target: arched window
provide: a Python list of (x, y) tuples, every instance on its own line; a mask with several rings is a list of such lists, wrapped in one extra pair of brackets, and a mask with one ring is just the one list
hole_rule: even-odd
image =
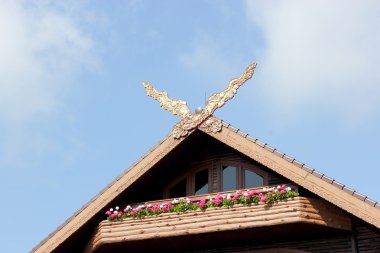
[(244, 183), (243, 188), (253, 188), (257, 187), (264, 186), (264, 175), (261, 175), (259, 174), (255, 171), (251, 169), (245, 168), (243, 166), (243, 181)]
[(196, 195), (206, 194), (212, 191), (210, 188), (210, 166), (196, 166), (195, 168), (190, 170), (189, 172), (177, 179), (172, 183), (168, 185), (168, 186), (164, 191), (164, 197), (173, 198)]
[(262, 186), (267, 185), (268, 179), (267, 173), (260, 169), (255, 166), (243, 163), (239, 163), (226, 161), (222, 161), (221, 166), (219, 189), (221, 191), (228, 191), (238, 189), (253, 188)]
[(214, 161), (211, 162), (195, 165), (185, 174), (176, 179), (164, 189), (164, 197), (171, 198), (175, 198), (188, 196), (205, 194), (213, 192), (260, 187), (268, 184), (268, 174), (254, 165), (247, 163), (224, 160)]

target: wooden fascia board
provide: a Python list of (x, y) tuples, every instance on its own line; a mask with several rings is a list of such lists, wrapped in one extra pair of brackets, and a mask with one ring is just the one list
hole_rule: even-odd
[(380, 229), (380, 210), (349, 194), (342, 190), (295, 165), (267, 150), (255, 144), (241, 135), (225, 127), (223, 127), (221, 131), (216, 133), (210, 133), (202, 129), (198, 129), (251, 158), (295, 183), (314, 193), (324, 199), (363, 220), (375, 226)]
[(163, 142), (150, 152), (140, 161), (123, 175), (114, 182), (98, 196), (96, 197), (75, 216), (71, 218), (59, 229), (58, 229), (43, 242), (31, 251), (36, 253), (51, 252), (67, 239), (71, 235), (87, 222), (91, 218), (96, 214), (106, 208), (109, 203), (151, 168), (186, 138), (180, 140), (172, 138), (172, 136), (168, 136)]

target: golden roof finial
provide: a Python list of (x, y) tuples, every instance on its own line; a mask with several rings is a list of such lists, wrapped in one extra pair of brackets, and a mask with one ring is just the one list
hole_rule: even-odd
[(146, 90), (147, 95), (158, 101), (163, 109), (167, 110), (173, 114), (178, 115), (182, 118), (180, 122), (174, 126), (173, 134), (174, 138), (180, 138), (187, 135), (190, 131), (199, 126), (206, 129), (206, 131), (217, 132), (221, 130), (221, 121), (211, 117), (215, 110), (223, 106), (226, 102), (234, 97), (237, 92), (237, 89), (253, 76), (254, 70), (256, 67), (256, 63), (254, 63), (249, 65), (245, 71), (241, 76), (230, 81), (226, 89), (218, 93), (213, 94), (208, 100), (204, 109), (197, 113), (192, 113), (188, 107), (186, 102), (181, 100), (174, 100), (169, 98), (166, 92), (160, 92), (148, 83), (143, 83)]

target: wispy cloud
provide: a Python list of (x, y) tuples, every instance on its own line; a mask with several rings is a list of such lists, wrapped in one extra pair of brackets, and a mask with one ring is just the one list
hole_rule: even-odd
[(260, 28), (265, 40), (265, 46), (262, 52), (260, 64), (261, 81), (265, 81), (265, 94), (275, 106), (288, 116), (307, 111), (312, 107), (318, 107), (321, 112), (331, 110), (342, 115), (342, 120), (354, 126), (369, 120), (378, 115), (380, 108), (379, 96), (380, 92), (380, 76), (377, 69), (380, 64), (380, 6), (377, 1), (279, 1), (268, 3), (261, 1), (247, 1), (247, 16), (251, 25)]
[[(21, 1), (0, 1), (0, 8), (0, 125), (1, 133), (0, 152), (2, 161), (13, 156), (11, 150), (21, 150), (28, 138), (34, 139), (38, 137), (28, 136), (30, 125), (35, 120), (50, 116), (55, 113), (69, 87), (70, 77), (84, 69), (97, 67), (98, 59), (94, 46), (92, 38), (86, 34), (80, 24), (71, 15), (73, 10), (62, 5), (58, 6), (48, 1), (33, 2)], [(16, 143), (20, 144), (19, 148), (15, 148)]]
[(209, 34), (198, 32), (194, 37), (190, 45), (189, 49), (184, 52), (180, 55), (180, 61), (185, 67), (196, 71), (205, 75), (209, 75), (209, 73), (218, 73), (227, 77), (232, 74), (234, 74), (234, 70), (236, 70), (236, 66), (234, 63), (234, 59), (231, 59), (231, 55), (229, 55), (228, 51), (224, 44), (217, 40), (216, 38)]

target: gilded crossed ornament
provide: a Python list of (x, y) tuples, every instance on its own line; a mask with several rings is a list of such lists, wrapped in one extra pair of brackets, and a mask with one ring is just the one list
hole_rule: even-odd
[(143, 83), (147, 95), (150, 96), (159, 102), (161, 107), (175, 115), (179, 115), (181, 117), (181, 121), (174, 126), (172, 134), (174, 138), (178, 139), (187, 135), (191, 131), (196, 128), (199, 127), (208, 132), (216, 133), (222, 129), (222, 124), (220, 120), (213, 117), (212, 116), (215, 110), (223, 106), (226, 102), (234, 97), (237, 92), (238, 88), (253, 76), (254, 70), (256, 67), (256, 63), (254, 63), (249, 65), (242, 75), (239, 77), (231, 80), (226, 88), (222, 91), (218, 93), (214, 93), (208, 100), (204, 108), (200, 112), (192, 113), (184, 100), (174, 100), (169, 98), (167, 93), (158, 91), (148, 83)]

